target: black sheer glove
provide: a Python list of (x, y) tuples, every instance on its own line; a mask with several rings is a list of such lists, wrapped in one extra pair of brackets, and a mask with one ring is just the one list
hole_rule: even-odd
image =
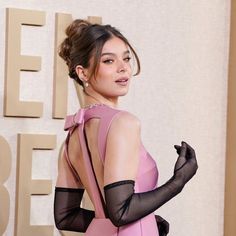
[(139, 219), (153, 212), (165, 203), (182, 191), (184, 186), (193, 176), (196, 172), (197, 168), (197, 163), (194, 150), (186, 143), (183, 141), (181, 146), (175, 146), (179, 155), (178, 159), (175, 165), (174, 174), (171, 179), (161, 186), (153, 190), (146, 192), (138, 193), (134, 193), (134, 180), (126, 180), (120, 181), (113, 183), (104, 186), (105, 198), (109, 217), (115, 226), (121, 226), (130, 223)]
[(180, 143), (182, 144), (181, 146), (175, 145), (174, 146), (179, 156), (175, 165), (174, 172), (174, 176), (182, 181), (183, 185), (185, 185), (195, 174), (198, 168), (198, 166), (194, 149), (188, 144), (185, 142)]
[(159, 236), (166, 236), (169, 232), (169, 223), (164, 219), (160, 216), (159, 215), (155, 215), (155, 218), (157, 223), (159, 234)]
[(55, 222), (57, 229), (61, 230), (65, 230), (79, 232), (85, 232), (93, 218), (95, 217), (95, 215), (94, 211), (89, 210), (81, 208), (80, 207), (80, 206), (84, 191), (84, 189), (78, 189), (66, 188), (56, 187), (55, 189), (54, 208), (54, 216)]

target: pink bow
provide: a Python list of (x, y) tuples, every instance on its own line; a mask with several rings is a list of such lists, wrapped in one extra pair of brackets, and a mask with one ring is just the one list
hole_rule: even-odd
[(85, 111), (84, 109), (80, 109), (78, 112), (73, 115), (70, 115), (66, 117), (64, 128), (65, 131), (71, 128), (72, 127), (77, 126), (79, 124), (83, 124), (84, 122), (84, 115)]

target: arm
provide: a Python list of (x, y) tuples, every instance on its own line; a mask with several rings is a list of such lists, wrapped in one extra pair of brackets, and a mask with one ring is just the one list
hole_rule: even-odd
[(177, 148), (180, 155), (176, 163), (173, 176), (163, 185), (151, 191), (140, 193), (134, 193), (134, 180), (137, 173), (138, 155), (140, 140), (140, 125), (133, 117), (125, 114), (118, 117), (112, 124), (108, 135), (106, 159), (104, 172), (105, 172), (104, 186), (105, 198), (109, 216), (114, 225), (121, 226), (137, 220), (153, 212), (165, 203), (181, 192), (184, 186), (192, 177), (196, 172), (197, 168), (197, 164), (194, 150), (186, 143), (182, 142), (182, 146)]
[(59, 159), (58, 168), (58, 174), (57, 181), (55, 189), (54, 208), (54, 216), (55, 222), (57, 229), (61, 230), (65, 230), (79, 232), (85, 232), (88, 226), (92, 220), (95, 216), (94, 211), (89, 210), (81, 208), (80, 206), (84, 192), (83, 186), (81, 182), (78, 178), (76, 178), (71, 169), (65, 157), (64, 152), (61, 152), (62, 154)]

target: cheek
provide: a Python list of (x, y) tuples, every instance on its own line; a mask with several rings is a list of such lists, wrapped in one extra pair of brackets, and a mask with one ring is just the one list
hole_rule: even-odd
[(93, 83), (96, 88), (100, 90), (100, 89), (107, 88), (105, 87), (109, 86), (109, 82), (112, 82), (113, 74), (108, 71), (110, 70), (102, 70), (102, 69), (98, 71), (96, 78), (93, 78)]
[(130, 76), (133, 72), (134, 70), (134, 69), (130, 64), (127, 70)]
[(113, 77), (114, 75), (114, 69), (110, 67), (101, 67), (98, 72), (97, 77), (97, 78), (102, 80), (106, 80)]
[(129, 73), (131, 73), (133, 70), (134, 69), (132, 64), (128, 63), (127, 63), (125, 67), (126, 67), (126, 71)]

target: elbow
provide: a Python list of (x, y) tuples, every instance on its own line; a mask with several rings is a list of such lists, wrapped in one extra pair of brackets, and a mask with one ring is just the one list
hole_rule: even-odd
[(58, 230), (66, 230), (66, 225), (64, 223), (63, 219), (58, 217), (54, 215), (54, 219), (55, 225)]
[(65, 229), (64, 225), (60, 222), (55, 220), (55, 225), (58, 230), (64, 230)]
[(124, 219), (123, 218), (123, 217), (119, 215), (109, 214), (109, 218), (113, 224), (114, 226), (119, 227), (123, 226), (129, 223), (130, 222), (128, 222)]
[(117, 227), (120, 227), (124, 225), (124, 224), (121, 223), (123, 222), (118, 219), (115, 219), (111, 217), (109, 217), (111, 221), (113, 224), (114, 225)]
[(64, 230), (64, 229), (60, 224), (56, 223), (55, 224), (56, 228), (59, 230)]

